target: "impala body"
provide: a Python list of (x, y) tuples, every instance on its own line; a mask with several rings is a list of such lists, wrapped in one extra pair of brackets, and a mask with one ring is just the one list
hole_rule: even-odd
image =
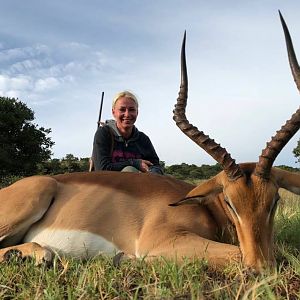
[[(181, 131), (202, 148), (223, 166), (223, 171), (214, 177), (197, 186), (166, 176), (146, 174), (110, 172), (78, 173), (51, 176), (36, 176), (23, 179), (0, 191), (0, 261), (8, 258), (10, 251), (18, 251), (21, 256), (33, 255), (39, 260), (50, 260), (53, 252), (82, 258), (95, 256), (100, 253), (116, 253), (121, 251), (134, 256), (149, 259), (161, 256), (179, 260), (185, 257), (194, 258), (204, 258), (214, 265), (224, 265), (233, 260), (242, 260), (245, 265), (259, 270), (266, 266), (274, 264), (273, 241), (273, 222), (279, 196), (278, 189), (283, 188), (300, 195), (300, 175), (272, 167), (274, 161), (282, 149), (300, 127), (300, 108), (277, 132), (262, 152), (257, 163), (236, 164), (227, 151), (208, 136), (189, 123), (185, 115), (188, 86), (184, 37), (181, 59), (181, 83), (179, 95), (174, 111), (174, 120)], [(291, 39), (284, 21), (280, 15), (286, 39), (290, 65), (298, 90), (300, 86), (300, 70), (293, 48)], [(235, 239), (239, 242), (236, 246), (230, 243)]]
[[(239, 255), (240, 252), (236, 246), (228, 245), (213, 242), (221, 225), (211, 219), (213, 215), (223, 211), (216, 200), (211, 207), (200, 205), (170, 207), (169, 204), (184, 197), (194, 186), (167, 176), (125, 173), (105, 171), (101, 172), (68, 174), (51, 177), (36, 176), (24, 179), (1, 191), (7, 196), (0, 201), (8, 208), (1, 211), (2, 217), (12, 215), (11, 219), (6, 218), (6, 222), (10, 225), (9, 237), (2, 241), (3, 246), (10, 246), (20, 242), (34, 242), (60, 253), (82, 258), (95, 256), (100, 252), (113, 254), (120, 250), (138, 257), (151, 256), (163, 256), (174, 257), (174, 252), (178, 252), (178, 256), (199, 256), (199, 249), (202, 249), (200, 257), (208, 257), (212, 254), (218, 261), (228, 256)], [(13, 201), (18, 208), (12, 212), (8, 205)], [(17, 213), (22, 218), (21, 222), (17, 217)], [(24, 237), (20, 232), (27, 232)], [(221, 219), (227, 220), (225, 214)], [(23, 191), (31, 190), (30, 194)], [(16, 196), (20, 201), (16, 201)]]

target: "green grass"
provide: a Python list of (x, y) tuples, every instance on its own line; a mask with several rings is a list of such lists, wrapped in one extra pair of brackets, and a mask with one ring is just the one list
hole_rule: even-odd
[(259, 275), (251, 273), (238, 264), (233, 264), (222, 270), (218, 270), (211, 267), (204, 261), (193, 261), (187, 260), (181, 265), (162, 259), (149, 263), (142, 260), (125, 260), (118, 268), (114, 267), (111, 258), (102, 256), (83, 262), (76, 260), (56, 257), (52, 266), (35, 266), (34, 261), (29, 260), (22, 262), (15, 258), (8, 262), (3, 263), (0, 268), (0, 299), (179, 299), (289, 299), (300, 299), (300, 197), (281, 191), (282, 200), (277, 212), (275, 226), (275, 247), (277, 262), (277, 269)]
[[(300, 277), (299, 270), (289, 259), (281, 264), (276, 272), (259, 275), (248, 273), (236, 265), (220, 271), (209, 267), (202, 261), (186, 262), (180, 266), (162, 259), (150, 264), (140, 260), (123, 262), (119, 268), (114, 267), (110, 258), (106, 257), (100, 257), (84, 262), (69, 259), (56, 259), (53, 266), (49, 267), (44, 266), (36, 267), (32, 261), (26, 261), (22, 264), (16, 261), (2, 264), (0, 272), (0, 299), (203, 299), (299, 299)], [(294, 257), (299, 268), (299, 258)], [(281, 254), (284, 258), (284, 250)]]
[(285, 190), (280, 190), (281, 201), (279, 202), (279, 206), (277, 212), (276, 219), (276, 227), (275, 225), (277, 239), (280, 241), (298, 249), (300, 249), (300, 197)]

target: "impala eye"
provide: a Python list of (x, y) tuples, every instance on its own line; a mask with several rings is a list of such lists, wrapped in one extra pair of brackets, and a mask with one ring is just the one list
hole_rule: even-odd
[(274, 218), (275, 213), (278, 205), (278, 201), (280, 200), (280, 197), (278, 193), (274, 196), (273, 200), (272, 205), (271, 203), (270, 209), (267, 220), (266, 221), (267, 224), (269, 224), (270, 220), (273, 220)]
[(272, 210), (276, 209), (278, 202), (280, 199), (280, 195), (277, 193), (274, 198), (272, 208), (271, 206), (271, 210)]
[(224, 199), (227, 206), (230, 212), (233, 217), (238, 219), (240, 223), (242, 222), (235, 208), (232, 203), (228, 198), (229, 197), (225, 196)]
[(226, 196), (224, 198), (225, 202), (229, 208), (233, 211), (234, 211), (234, 209)]

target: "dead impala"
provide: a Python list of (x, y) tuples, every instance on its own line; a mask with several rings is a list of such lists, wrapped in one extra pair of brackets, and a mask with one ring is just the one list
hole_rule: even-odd
[[(78, 173), (50, 176), (36, 176), (25, 178), (0, 191), (0, 261), (5, 260), (13, 249), (23, 256), (35, 256), (37, 261), (50, 260), (53, 252), (80, 258), (91, 257), (101, 253), (114, 253), (121, 251), (134, 256), (148, 259), (161, 256), (180, 259), (184, 257), (208, 259), (211, 264), (224, 265), (234, 259), (242, 260), (245, 265), (259, 270), (264, 266), (274, 264), (273, 243), (273, 230), (274, 216), (279, 198), (278, 189), (283, 188), (300, 195), (300, 175), (272, 167), (274, 160), (286, 144), (300, 127), (300, 113), (299, 109), (274, 136), (262, 152), (257, 163), (249, 163), (237, 164), (227, 151), (208, 136), (189, 123), (185, 115), (188, 82), (185, 55), (185, 38), (184, 36), (181, 58), (181, 83), (179, 95), (174, 112), (174, 119), (181, 130), (190, 138), (221, 164), (224, 170), (214, 177), (197, 186), (166, 176), (146, 174), (111, 172)], [(280, 16), (286, 39), (289, 61), (296, 84), (300, 89), (300, 72), (288, 30), (281, 15)], [(236, 234), (240, 246), (231, 245), (230, 240)], [(227, 230), (230, 223), (234, 226), (236, 233)]]

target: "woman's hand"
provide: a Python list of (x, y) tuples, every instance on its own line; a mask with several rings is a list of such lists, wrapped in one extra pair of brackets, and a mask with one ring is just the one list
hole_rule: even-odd
[(149, 172), (149, 167), (153, 165), (150, 161), (146, 160), (141, 160), (140, 167), (140, 171), (143, 172)]

